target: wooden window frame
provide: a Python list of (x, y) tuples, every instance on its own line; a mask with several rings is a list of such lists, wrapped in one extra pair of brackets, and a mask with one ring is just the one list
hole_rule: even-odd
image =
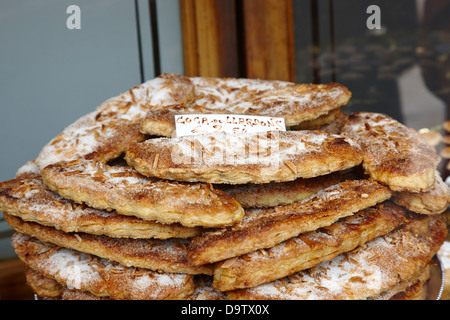
[(180, 0), (184, 52), (185, 74), (189, 76), (230, 77), (241, 77), (274, 80), (295, 81), (295, 73), (294, 58), (295, 54), (294, 43), (292, 11), (292, 0)]

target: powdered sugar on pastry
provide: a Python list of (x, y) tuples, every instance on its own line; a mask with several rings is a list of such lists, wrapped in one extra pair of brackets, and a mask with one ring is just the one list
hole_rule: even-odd
[(360, 144), (363, 152), (363, 166), (367, 173), (370, 174), (371, 178), (387, 185), (394, 191), (405, 191), (418, 192), (430, 190), (434, 182), (436, 168), (439, 161), (439, 157), (433, 149), (421, 137), (416, 131), (383, 114), (364, 112), (352, 113), (342, 131), (342, 134), (352, 138)]
[(341, 96), (349, 94), (346, 88), (338, 84), (322, 85), (301, 85), (290, 82), (253, 79), (209, 78), (194, 77), (190, 79), (194, 85), (196, 98), (192, 104), (200, 106), (209, 111), (213, 111), (242, 114), (249, 114), (257, 112), (260, 115), (278, 116), (283, 114), (287, 116), (289, 126), (289, 115), (294, 116), (294, 109), (302, 111), (316, 107), (327, 99), (335, 101)]
[(284, 118), (287, 126), (295, 126), (302, 122), (318, 118), (344, 105), (349, 101), (351, 94), (344, 86), (334, 83), (326, 84), (298, 84), (290, 82), (253, 79), (192, 77), (184, 80), (191, 82), (194, 89), (190, 97), (169, 110), (152, 110), (148, 115), (141, 128), (142, 132), (153, 135), (172, 136), (175, 130), (174, 115), (188, 113), (258, 115)]
[(342, 254), (331, 260), (319, 264), (310, 269), (299, 272), (291, 276), (252, 288), (228, 292), (228, 299), (291, 299), (312, 300), (319, 299), (323, 300), (364, 299), (377, 295), (395, 286), (398, 282), (417, 277), (428, 265), (429, 261), (438, 250), (445, 238), (446, 231), (445, 224), (437, 216), (425, 216), (414, 219), (402, 227), (386, 235), (375, 239), (346, 254)]
[(179, 223), (188, 227), (202, 226), (207, 227), (214, 227), (230, 225), (242, 219), (244, 211), (238, 202), (220, 190), (215, 190), (208, 184), (199, 183), (195, 184), (147, 178), (137, 173), (133, 168), (125, 166), (110, 166), (104, 163), (85, 160), (73, 160), (75, 161), (52, 164), (41, 170), (44, 183), (52, 190), (64, 197), (79, 203), (85, 203), (94, 208), (106, 210), (114, 210), (120, 214), (139, 217), (146, 220), (157, 221), (161, 223)]
[(374, 181), (366, 180), (357, 180), (355, 181), (344, 181), (337, 185), (329, 187), (302, 201), (283, 206), (268, 208), (247, 209), (243, 221), (231, 227), (212, 230), (201, 234), (192, 240), (189, 247), (188, 258), (193, 265), (215, 262), (249, 253), (259, 249), (272, 247), (281, 242), (305, 232), (329, 225), (344, 217), (352, 215), (356, 212), (391, 198), (391, 191), (386, 187)]
[(351, 251), (360, 245), (377, 237), (388, 233), (405, 222), (405, 210), (388, 202), (360, 211), (349, 217), (340, 219), (332, 225), (317, 229), (313, 231), (301, 234), (297, 237), (291, 238), (273, 247), (253, 252), (239, 257), (233, 264), (225, 266), (228, 260), (223, 264), (215, 264), (214, 279), (214, 287), (224, 291), (252, 287), (287, 276), (296, 272), (312, 267), (320, 262), (329, 260), (341, 253)]
[(164, 239), (173, 237), (182, 238), (187, 238), (197, 235), (202, 231), (198, 228), (192, 228), (184, 227), (178, 224), (162, 224), (151, 221), (147, 221), (134, 217), (121, 215), (113, 211), (106, 211), (94, 209), (82, 204), (77, 204), (70, 200), (63, 198), (56, 193), (50, 191), (39, 177), (27, 179), (14, 179), (0, 183), (0, 209), (12, 215), (17, 216), (26, 221), (32, 221), (47, 226), (51, 226), (66, 232), (82, 232), (99, 235), (105, 235), (113, 237), (156, 238)]
[(309, 178), (347, 169), (358, 165), (362, 159), (360, 147), (350, 139), (317, 131), (270, 131), (266, 133), (247, 133), (235, 134), (219, 133), (173, 138), (166, 138), (150, 139), (131, 146), (127, 152), (125, 158), (129, 165), (133, 167), (143, 175), (165, 179), (174, 180), (240, 184), (249, 182), (258, 183), (289, 181), (300, 177)]
[(174, 75), (166, 75), (148, 81), (102, 103), (92, 112), (83, 116), (65, 129), (45, 146), (35, 161), (41, 170), (51, 163), (80, 159), (90, 159), (105, 162), (115, 158), (125, 151), (128, 145), (134, 142), (142, 141), (146, 136), (139, 132), (139, 126), (149, 110), (164, 108), (178, 103), (184, 93), (188, 96), (193, 87), (178, 78)]
[(144, 269), (139, 270), (123, 266), (106, 259), (102, 259), (73, 250), (55, 246), (39, 241), (34, 238), (18, 233), (13, 236), (12, 244), (21, 259), (34, 269), (46, 276), (54, 279), (59, 283), (67, 287), (83, 291), (88, 291), (98, 296), (104, 296), (116, 299), (170, 299), (185, 298), (193, 293), (194, 285), (192, 276), (183, 274), (165, 273), (161, 274)]
[(90, 254), (117, 262), (125, 266), (132, 267), (138, 267), (160, 272), (195, 274), (212, 274), (211, 266), (206, 266), (202, 268), (196, 268), (191, 266), (187, 261), (187, 246), (190, 242), (185, 239), (167, 239), (163, 240), (155, 239), (116, 238), (107, 236), (93, 235), (85, 233), (67, 233), (56, 229), (56, 228), (44, 226), (37, 223), (27, 222), (19, 218), (8, 214), (4, 214), (5, 221), (14, 229), (18, 232), (34, 237), (44, 242)]
[(40, 170), (36, 163), (35, 159), (33, 159), (27, 162), (17, 170), (15, 178), (19, 178), (34, 177), (40, 176)]

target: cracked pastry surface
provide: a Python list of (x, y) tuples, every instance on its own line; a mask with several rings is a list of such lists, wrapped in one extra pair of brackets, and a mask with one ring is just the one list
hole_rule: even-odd
[(242, 222), (228, 228), (213, 229), (193, 238), (189, 246), (188, 259), (193, 265), (215, 262), (248, 253), (259, 249), (271, 247), (281, 242), (305, 232), (329, 225), (341, 218), (351, 215), (360, 210), (373, 206), (390, 198), (392, 193), (388, 188), (370, 180), (357, 180), (353, 181), (345, 181), (339, 184), (325, 189), (302, 201), (288, 205), (271, 208), (246, 209), (246, 214)]
[(363, 160), (362, 165), (371, 178), (387, 185), (394, 191), (405, 191), (418, 192), (430, 190), (434, 182), (436, 168), (440, 159), (436, 153), (415, 130), (407, 127), (388, 116), (383, 114), (366, 112), (357, 112), (351, 114), (341, 133), (355, 140), (360, 144), (363, 152)]
[(231, 225), (243, 219), (244, 210), (238, 202), (220, 190), (215, 190), (208, 184), (198, 183), (194, 184), (147, 178), (137, 173), (133, 168), (125, 166), (111, 166), (98, 162), (80, 160), (51, 164), (40, 171), (44, 182), (49, 188), (63, 197), (70, 199), (78, 203), (85, 203), (91, 207), (107, 210), (114, 210), (119, 214), (135, 216), (145, 220), (152, 220), (168, 224), (177, 223), (189, 227), (217, 227)]
[(131, 145), (124, 157), (128, 164), (142, 174), (146, 176), (172, 180), (191, 181), (202, 181), (212, 183), (225, 183), (234, 184), (291, 181), (297, 178), (310, 178), (354, 167), (361, 163), (362, 159), (360, 147), (350, 139), (335, 135), (331, 135), (324, 132), (303, 130), (305, 131), (295, 131), (236, 134), (217, 133), (175, 138), (167, 138), (149, 139), (141, 143)]

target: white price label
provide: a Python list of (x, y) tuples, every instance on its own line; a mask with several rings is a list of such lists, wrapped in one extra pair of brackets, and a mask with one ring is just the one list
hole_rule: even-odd
[(218, 132), (233, 133), (258, 132), (277, 131), (286, 131), (286, 128), (284, 118), (246, 115), (222, 114), (188, 114), (184, 115), (175, 115), (176, 135), (177, 137)]

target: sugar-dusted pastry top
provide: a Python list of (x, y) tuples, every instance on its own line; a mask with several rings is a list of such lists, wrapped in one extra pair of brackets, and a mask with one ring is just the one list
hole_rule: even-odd
[(187, 248), (189, 244), (189, 240), (176, 238), (163, 240), (157, 239), (114, 238), (109, 236), (93, 235), (85, 233), (67, 233), (56, 229), (56, 228), (44, 226), (37, 223), (24, 221), (17, 217), (5, 213), (4, 217), (9, 226), (18, 232), (32, 236), (42, 241), (51, 243), (58, 246), (72, 249), (114, 261), (128, 267), (136, 267), (161, 272), (196, 274), (212, 274), (212, 267), (207, 265), (201, 268), (191, 266), (187, 260)]
[(185, 96), (191, 94), (192, 88), (187, 78), (181, 76), (166, 74), (145, 82), (103, 102), (93, 111), (81, 117), (62, 131), (59, 135), (50, 141), (41, 151), (36, 160), (37, 165), (41, 169), (50, 164), (62, 161), (67, 161), (81, 159), (89, 159), (104, 162), (118, 157), (127, 149), (128, 145), (134, 142), (141, 141), (146, 137), (139, 129), (142, 121), (149, 110), (169, 108), (185, 100)]
[(439, 157), (431, 146), (428, 145), (414, 129), (409, 128), (388, 116), (383, 114), (366, 112), (358, 112), (350, 115), (349, 119), (342, 130), (342, 134), (352, 138), (360, 144), (363, 151), (363, 166), (371, 178), (387, 185), (394, 191), (408, 191), (417, 192), (430, 190), (435, 180), (435, 172), (439, 161)]
[(202, 226), (207, 227), (218, 227), (230, 225), (243, 219), (244, 210), (238, 202), (222, 191), (214, 189), (210, 184), (202, 183), (186, 183), (148, 178), (136, 172), (133, 168), (126, 166), (110, 166), (104, 163), (85, 160), (74, 160), (70, 162), (63, 162), (50, 165), (41, 170), (43, 181), (49, 188), (65, 198), (71, 199), (78, 203), (85, 203), (90, 206), (98, 209), (115, 210), (120, 214), (135, 216), (147, 220), (157, 221), (161, 223), (178, 223), (190, 227)]
[(144, 140), (146, 131), (142, 128), (150, 128), (165, 125), (158, 119), (149, 126), (143, 123), (150, 111), (173, 110), (179, 109), (190, 112), (194, 111), (223, 113), (230, 112), (277, 116), (285, 117), (288, 124), (315, 118), (347, 103), (351, 95), (347, 88), (339, 84), (320, 85), (298, 84), (287, 82), (248, 79), (192, 78), (174, 74), (163, 74), (157, 78), (147, 81), (101, 103), (96, 110), (81, 117), (65, 129), (42, 149), (36, 161), (40, 169), (53, 163), (78, 159), (89, 159), (105, 162), (121, 155), (127, 148), (129, 144)]
[(95, 209), (82, 204), (77, 204), (70, 200), (64, 198), (49, 190), (39, 177), (32, 178), (8, 180), (0, 183), (0, 210), (7, 212), (24, 220), (38, 223), (47, 226), (55, 227), (65, 232), (82, 232), (99, 235), (105, 235), (113, 237), (156, 238), (162, 239), (171, 238), (188, 238), (201, 233), (201, 229), (181, 226), (180, 224), (162, 224), (157, 222), (140, 219), (136, 217), (121, 215), (114, 211), (109, 211)]
[(221, 263), (216, 263), (214, 270), (214, 287), (223, 291), (252, 287), (275, 280), (312, 267), (321, 262), (329, 260), (342, 253), (351, 251), (357, 247), (379, 236), (385, 235), (403, 224), (407, 219), (405, 210), (399, 206), (386, 201), (375, 206), (360, 211), (351, 216), (340, 219), (332, 224), (300, 235), (289, 239), (270, 248), (262, 249), (237, 257), (228, 259)]
[(352, 215), (361, 210), (391, 198), (391, 191), (386, 187), (374, 181), (366, 180), (357, 180), (353, 181), (345, 181), (317, 192), (305, 200), (287, 205), (270, 208), (247, 209), (243, 221), (231, 227), (215, 229), (205, 232), (193, 238), (189, 246), (188, 259), (193, 265), (200, 265), (206, 263), (215, 262), (248, 253), (259, 249), (271, 247), (281, 242), (305, 232), (329, 225), (344, 217)]
[(146, 176), (167, 179), (187, 181), (200, 181), (214, 183), (229, 183), (233, 184), (252, 183), (260, 183), (288, 181), (298, 178), (310, 178), (353, 167), (361, 163), (362, 159), (360, 146), (349, 139), (341, 136), (328, 134), (324, 132), (304, 130), (306, 131), (270, 131), (266, 133), (246, 133), (236, 134), (218, 133), (172, 138), (164, 138), (150, 139), (130, 146), (125, 156), (126, 161), (139, 172)]
[(33, 269), (67, 287), (83, 291), (87, 291), (97, 296), (118, 299), (145, 300), (184, 299), (191, 295), (194, 290), (193, 275), (170, 273), (159, 273), (144, 269), (124, 266), (106, 259), (102, 259), (88, 254), (42, 242), (32, 237), (19, 233), (15, 233), (12, 239), (12, 244), (20, 259)]
[(200, 77), (184, 78), (178, 77), (178, 81), (190, 82), (192, 90), (190, 95), (183, 95), (184, 100), (180, 100), (179, 104), (166, 109), (151, 110), (142, 124), (141, 131), (152, 135), (173, 136), (175, 128), (174, 115), (181, 114), (197, 113), (204, 114), (240, 114), (279, 117), (283, 117), (288, 127), (295, 126), (307, 121), (316, 119), (329, 113), (348, 103), (352, 93), (344, 86), (336, 83), (324, 84), (297, 84), (291, 82), (236, 78), (214, 78)]
[(378, 295), (404, 281), (417, 277), (424, 272), (434, 254), (438, 251), (444, 240), (447, 231), (444, 223), (438, 216), (432, 215), (427, 216), (423, 215), (416, 217), (406, 224), (386, 235), (381, 236), (350, 252), (340, 255), (329, 261), (323, 262), (307, 270), (296, 273), (288, 277), (252, 288), (238, 290), (229, 292), (227, 296), (231, 299), (296, 299), (305, 300), (309, 299), (336, 300), (352, 299), (356, 300), (365, 299)]

